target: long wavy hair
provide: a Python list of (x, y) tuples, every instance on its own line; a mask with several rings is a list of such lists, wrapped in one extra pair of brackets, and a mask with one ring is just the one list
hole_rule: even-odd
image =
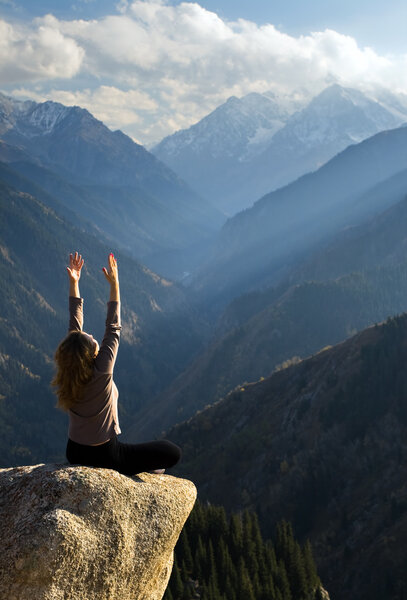
[(89, 338), (81, 332), (77, 331), (72, 331), (68, 335), (59, 345), (55, 353), (54, 358), (56, 364), (57, 370), (51, 384), (56, 389), (56, 393), (58, 400), (56, 406), (61, 409), (67, 411), (82, 397), (86, 385), (91, 379), (94, 372), (95, 346)]

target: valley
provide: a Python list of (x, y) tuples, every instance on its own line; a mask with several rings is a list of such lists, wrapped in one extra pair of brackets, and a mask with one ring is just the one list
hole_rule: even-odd
[[(67, 420), (56, 408), (50, 385), (55, 347), (67, 332), (67, 286), (65, 267), (69, 252), (78, 250), (86, 257), (83, 285), (86, 330), (101, 338), (108, 294), (101, 269), (112, 250), (120, 264), (123, 320), (122, 340), (116, 371), (122, 439), (128, 442), (168, 437), (183, 447), (184, 459), (175, 472), (196, 482), (201, 500), (223, 507), (227, 515), (256, 514), (264, 540), (273, 537), (277, 523), (289, 520), (302, 547), (310, 538), (320, 579), (334, 600), (355, 600), (360, 597), (401, 600), (407, 589), (401, 550), (407, 539), (405, 503), (406, 350), (407, 272), (407, 127), (407, 108), (393, 95), (375, 97), (335, 84), (302, 104), (268, 93), (231, 98), (189, 129), (177, 132), (149, 151), (121, 132), (110, 130), (86, 110), (53, 102), (20, 101), (0, 94), (0, 271), (4, 289), (0, 319), (0, 459), (2, 467), (64, 461)], [(310, 568), (306, 594), (317, 594), (317, 574)], [(179, 577), (192, 577), (192, 557), (189, 566), (178, 564)], [(272, 571), (284, 590), (284, 569)], [(273, 561), (271, 550), (258, 547), (265, 560)], [(212, 575), (213, 600), (222, 594)], [(253, 591), (256, 569), (244, 585)], [(266, 591), (272, 585), (262, 577)]]

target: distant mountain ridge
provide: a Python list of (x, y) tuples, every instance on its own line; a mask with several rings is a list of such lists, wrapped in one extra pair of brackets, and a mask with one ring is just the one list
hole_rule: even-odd
[(153, 405), (145, 407), (132, 427), (132, 433), (137, 434), (166, 429), (177, 420), (189, 418), (198, 410), (220, 398), (237, 385), (269, 375), (274, 368), (295, 356), (303, 358), (318, 351), (324, 346), (335, 344), (367, 326), (407, 310), (407, 169), (380, 184), (370, 192), (374, 196), (389, 198), (400, 195), (404, 199), (360, 225), (344, 230), (311, 253), (305, 255), (279, 285), (242, 294), (230, 303), (221, 315), (210, 343), (182, 373), (156, 399)]
[(352, 143), (357, 143), (383, 130), (395, 128), (407, 120), (407, 98), (400, 98), (394, 94), (366, 95), (359, 91), (334, 84), (324, 90), (307, 105), (294, 113), (281, 101), (259, 94), (250, 94), (240, 99), (232, 98), (198, 123), (189, 128), (167, 137), (151, 150), (196, 189), (231, 215), (249, 206), (262, 195), (286, 184), (300, 176), (317, 168)]
[[(336, 344), (370, 325), (407, 310), (407, 256), (402, 264), (374, 269), (365, 273), (354, 273), (329, 281), (309, 281), (290, 287), (274, 300), (267, 300), (273, 290), (264, 293), (264, 306), (240, 324), (218, 337), (157, 397), (152, 405), (145, 405), (129, 430), (130, 435), (147, 437), (154, 431), (166, 431), (176, 422), (190, 418), (209, 404), (213, 404), (235, 387), (269, 376), (279, 366), (305, 358), (327, 346)], [(245, 298), (241, 297), (238, 302), (243, 307)]]
[(165, 138), (152, 149), (153, 153), (178, 174), (182, 172), (186, 181), (200, 189), (202, 194), (221, 208), (233, 214), (237, 209), (222, 201), (227, 185), (224, 181), (235, 176), (236, 166), (256, 155), (268, 144), (274, 134), (285, 125), (294, 108), (281, 105), (276, 99), (257, 93), (252, 93), (240, 98), (233, 96), (200, 121), (186, 130), (179, 131)]
[(214, 158), (234, 157), (241, 161), (250, 148), (266, 143), (284, 124), (291, 113), (276, 101), (264, 95), (256, 93), (251, 93), (241, 98), (233, 96), (196, 124), (185, 130), (179, 131), (165, 138), (153, 151), (158, 155), (164, 152), (170, 156), (186, 158), (189, 152), (205, 154)]
[(261, 198), (249, 209), (243, 211), (227, 221), (219, 234), (206, 263), (191, 278), (191, 284), (202, 295), (207, 295), (214, 302), (225, 303), (238, 295), (266, 285), (275, 285), (286, 276), (296, 262), (303, 260), (304, 256), (347, 227), (352, 227), (385, 210), (399, 201), (406, 195), (401, 173), (407, 168), (407, 127), (403, 127), (379, 133), (358, 144), (350, 146), (315, 172), (303, 176), (294, 182)]
[[(112, 236), (120, 245), (147, 263), (149, 255), (165, 272), (170, 251), (178, 251), (200, 243), (218, 229), (224, 218), (220, 212), (201, 198), (167, 167), (145, 149), (120, 131), (112, 132), (86, 110), (78, 107), (68, 107), (52, 102), (39, 103), (18, 101), (0, 94), (0, 159), (25, 176), (34, 177), (42, 170), (36, 182), (80, 215), (82, 211), (108, 236)], [(118, 213), (122, 213), (121, 219), (112, 214), (113, 226), (110, 231), (105, 215), (110, 212), (112, 201)], [(70, 206), (70, 195), (74, 200), (75, 207)], [(120, 226), (119, 221), (127, 223), (127, 227)]]

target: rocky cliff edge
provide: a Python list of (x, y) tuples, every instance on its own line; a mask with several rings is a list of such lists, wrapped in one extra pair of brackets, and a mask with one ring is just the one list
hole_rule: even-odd
[(77, 466), (41, 465), (0, 469), (0, 599), (17, 600), (159, 600), (165, 591), (172, 568), (173, 550), (182, 528), (194, 504), (196, 496), (195, 486), (189, 481), (169, 476), (143, 473), (133, 477), (127, 477), (111, 470)]

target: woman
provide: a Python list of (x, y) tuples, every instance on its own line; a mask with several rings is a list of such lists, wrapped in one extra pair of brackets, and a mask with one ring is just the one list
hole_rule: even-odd
[(120, 294), (117, 262), (112, 253), (108, 259), (108, 269), (103, 268), (103, 272), (110, 286), (110, 297), (107, 306), (106, 331), (101, 346), (91, 335), (83, 331), (83, 303), (79, 291), (79, 282), (84, 261), (76, 251), (75, 256), (70, 255), (70, 264), (67, 268), (69, 279), (69, 308), (70, 316), (68, 336), (59, 344), (55, 354), (57, 371), (52, 383), (56, 388), (58, 399), (57, 406), (69, 413), (69, 436), (66, 453), (69, 463), (114, 469), (125, 475), (132, 475), (144, 471), (162, 472), (177, 463), (181, 456), (180, 448), (169, 441), (156, 441), (140, 444), (126, 444), (119, 441), (116, 436), (121, 433), (117, 409), (118, 391), (113, 379), (113, 372), (119, 345), (121, 325), (120, 316)]

